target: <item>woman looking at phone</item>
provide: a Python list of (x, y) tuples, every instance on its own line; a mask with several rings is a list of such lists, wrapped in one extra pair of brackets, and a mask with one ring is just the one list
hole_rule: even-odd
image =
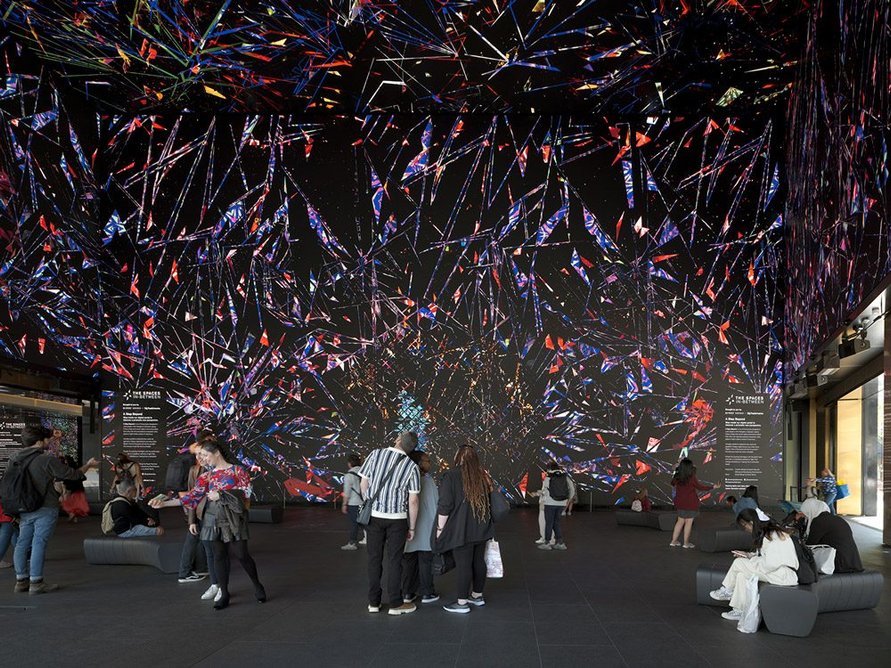
[(723, 618), (730, 620), (740, 620), (747, 605), (748, 599), (746, 583), (752, 575), (757, 576), (759, 581), (782, 586), (793, 586), (798, 584), (797, 571), (799, 564), (793, 539), (776, 523), (765, 515), (759, 515), (757, 510), (746, 508), (740, 512), (736, 522), (742, 529), (752, 534), (755, 552), (733, 551), (736, 558), (729, 569), (719, 589), (710, 592), (711, 598), (721, 601), (729, 601), (732, 609), (722, 614)]

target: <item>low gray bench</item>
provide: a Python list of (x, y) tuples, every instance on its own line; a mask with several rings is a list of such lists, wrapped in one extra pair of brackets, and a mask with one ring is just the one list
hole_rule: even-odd
[[(763, 621), (771, 633), (805, 638), (811, 633), (818, 613), (867, 609), (875, 608), (879, 601), (884, 584), (883, 575), (875, 571), (864, 571), (860, 573), (842, 573), (831, 575), (822, 575), (815, 584), (785, 587), (761, 583), (759, 587), (760, 605)], [(711, 598), (709, 592), (720, 587), (728, 568), (712, 565), (701, 565), (696, 572), (696, 589), (697, 603), (708, 605), (727, 605)]]
[(747, 551), (752, 549), (753, 541), (750, 534), (736, 526), (713, 528), (696, 528), (696, 541), (700, 551), (711, 553), (720, 552), (728, 552), (734, 550), (743, 550)]
[(97, 565), (141, 565), (152, 566), (164, 573), (177, 573), (179, 569), (180, 558), (182, 547), (182, 542), (164, 542), (150, 538), (133, 538), (99, 537), (97, 538), (86, 538), (83, 545), (85, 558), (87, 563)]
[(252, 506), (249, 510), (248, 520), (252, 523), (272, 523), (277, 524), (283, 521), (284, 512), (282, 506)]
[(615, 510), (615, 517), (618, 525), (639, 526), (647, 527), (657, 529), (663, 531), (671, 531), (676, 523), (677, 517), (677, 513), (673, 511), (654, 511), (638, 512), (628, 509), (624, 509), (620, 508)]

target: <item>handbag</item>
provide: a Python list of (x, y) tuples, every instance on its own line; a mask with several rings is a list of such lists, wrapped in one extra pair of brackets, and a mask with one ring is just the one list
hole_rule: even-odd
[(486, 542), (485, 550), (486, 578), (502, 578), (504, 574), (503, 564), (501, 556), (499, 543), (494, 539), (491, 539)]
[(445, 574), (455, 568), (456, 564), (454, 557), (453, 552), (450, 550), (442, 553), (433, 553), (432, 560), (432, 569), (433, 575), (437, 576)]
[(367, 526), (371, 520), (373, 503), (374, 503), (384, 488), (400, 462), (400, 460), (396, 460), (381, 482), (375, 495), (363, 501), (359, 507), (356, 522), (361, 525)]
[(820, 574), (830, 575), (834, 573), (835, 565), (836, 549), (828, 545), (810, 545), (817, 568)]
[(845, 483), (839, 483), (836, 488), (837, 494), (835, 499), (836, 501), (844, 499), (850, 496), (849, 486)]
[(740, 632), (747, 633), (756, 633), (761, 622), (759, 584), (758, 575), (753, 575), (748, 578), (745, 585), (747, 593), (747, 604), (738, 623), (737, 628)]
[(510, 509), (510, 504), (503, 494), (497, 489), (493, 489), (490, 493), (490, 507), (492, 519), (494, 522), (498, 522), (506, 517)]

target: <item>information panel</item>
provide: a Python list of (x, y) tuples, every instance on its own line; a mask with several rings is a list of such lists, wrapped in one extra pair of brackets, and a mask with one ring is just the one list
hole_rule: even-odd
[(63, 434), (58, 442), (51, 448), (55, 453), (71, 454), (77, 460), (79, 449), (79, 418), (61, 413), (29, 409), (0, 403), (0, 474), (6, 470), (8, 460), (14, 453), (22, 448), (21, 431), (28, 424), (41, 424), (52, 429), (59, 429)]
[(765, 476), (774, 476), (768, 460), (769, 395), (765, 394), (742, 394), (728, 397), (723, 408), (723, 421), (721, 450), (724, 462), (724, 485), (727, 490), (742, 490), (749, 485), (758, 485), (765, 481)]
[(117, 443), (129, 457), (140, 465), (144, 483), (149, 488), (153, 488), (164, 473), (166, 466), (166, 422), (167, 406), (161, 392), (156, 390), (131, 390), (124, 393), (121, 398), (120, 423), (120, 438)]

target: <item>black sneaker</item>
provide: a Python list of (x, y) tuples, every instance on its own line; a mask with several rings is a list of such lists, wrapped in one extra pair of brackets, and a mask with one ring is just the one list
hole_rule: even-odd
[(480, 607), (485, 605), (485, 601), (483, 596), (475, 597), (471, 596), (468, 600), (468, 603), (475, 606)]
[(423, 595), (421, 601), (423, 604), (429, 603), (437, 602), (440, 598), (439, 594), (435, 594)]
[(206, 575), (203, 575), (193, 572), (186, 576), (177, 578), (179, 583), (187, 583), (200, 581), (205, 579)]
[(456, 602), (443, 606), (443, 609), (448, 612), (460, 614), (466, 614), (470, 612), (470, 606), (467, 604), (461, 604), (456, 601)]

